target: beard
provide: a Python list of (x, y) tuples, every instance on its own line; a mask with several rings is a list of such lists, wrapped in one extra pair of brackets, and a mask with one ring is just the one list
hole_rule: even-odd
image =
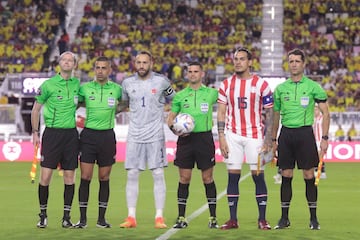
[(244, 74), (246, 72), (244, 71), (235, 71), (235, 74), (240, 76)]
[(144, 72), (137, 71), (138, 75), (142, 78), (144, 78), (149, 74), (150, 70), (151, 69), (148, 69)]

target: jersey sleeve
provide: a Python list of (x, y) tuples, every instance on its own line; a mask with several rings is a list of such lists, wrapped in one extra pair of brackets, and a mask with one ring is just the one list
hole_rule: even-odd
[(218, 93), (218, 97), (217, 102), (223, 104), (227, 104), (227, 99), (226, 92), (228, 80), (227, 82), (226, 78), (223, 82), (221, 82)]
[(79, 91), (79, 96), (78, 101), (81, 103), (85, 101), (85, 98), (84, 85), (81, 85)]
[(314, 94), (314, 98), (316, 102), (322, 101), (326, 101), (328, 97), (327, 96), (326, 91), (322, 88), (320, 84), (316, 83), (316, 86)]
[(176, 94), (172, 100), (171, 107), (171, 111), (175, 113), (179, 113), (181, 109), (181, 100), (179, 94)]
[(48, 94), (49, 95), (48, 87), (46, 86), (48, 86), (47, 81), (50, 81), (48, 80), (44, 82), (43, 82), (39, 88), (37, 92), (37, 95), (35, 97), (36, 101), (41, 104), (44, 104), (47, 100), (49, 98)]
[(273, 95), (270, 87), (268, 83), (264, 79), (264, 83), (263, 83), (265, 87), (263, 92), (262, 93), (262, 103), (264, 108), (269, 108), (273, 107)]

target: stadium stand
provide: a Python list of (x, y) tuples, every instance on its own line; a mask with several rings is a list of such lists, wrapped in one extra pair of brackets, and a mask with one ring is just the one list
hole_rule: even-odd
[[(2, 0), (0, 6), (0, 20), (3, 26), (0, 30), (0, 80), (6, 76), (14, 87), (18, 85), (26, 72), (39, 73), (39, 77), (33, 77), (34, 81), (49, 76), (57, 71), (57, 58), (60, 52), (57, 44), (61, 34), (66, 31), (68, 35), (66, 48), (77, 53), (80, 60), (77, 74), (83, 82), (93, 78), (93, 63), (97, 56), (104, 55), (113, 60), (113, 73), (111, 77), (114, 81), (119, 82), (134, 71), (132, 61), (138, 49), (146, 48), (153, 52), (155, 57), (155, 70), (168, 76), (177, 90), (187, 85), (184, 77), (185, 63), (190, 60), (200, 60), (206, 69), (206, 83), (214, 86), (232, 71), (232, 50), (237, 47), (244, 46), (252, 49), (254, 57), (254, 72), (272, 74), (283, 75), (288, 71), (285, 59), (288, 50), (294, 47), (305, 48), (310, 59), (305, 73), (321, 83), (328, 92), (333, 125), (341, 124), (346, 132), (351, 124), (359, 122), (360, 98), (360, 37), (359, 24), (354, 24), (359, 17), (360, 7), (356, 0), (320, 0), (315, 2), (311, 0), (255, 0), (233, 1), (195, 0), (172, 1), (168, 0), (71, 0), (30, 1)], [(3, 83), (0, 89), (3, 94), (12, 94)], [(28, 95), (21, 103), (33, 101)], [(23, 109), (23, 113), (29, 113), (30, 106), (23, 104), (28, 109)], [(127, 119), (123, 115), (117, 119)], [(18, 74), (15, 78), (11, 73)]]

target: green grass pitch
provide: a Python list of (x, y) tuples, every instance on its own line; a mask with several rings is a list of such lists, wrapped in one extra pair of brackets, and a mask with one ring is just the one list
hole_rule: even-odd
[[(123, 168), (123, 163), (116, 163), (113, 168), (110, 184), (110, 199), (107, 214), (107, 221), (112, 224), (112, 229), (100, 229), (96, 227), (98, 183), (96, 173), (91, 183), (88, 213), (88, 229), (62, 229), (61, 224), (63, 204), (63, 184), (62, 179), (55, 170), (50, 188), (48, 208), (48, 218), (49, 226), (45, 229), (37, 229), (36, 225), (39, 211), (37, 193), (39, 172), (35, 184), (31, 184), (29, 174), (32, 162), (26, 162), (12, 163), (0, 163), (0, 189), (1, 195), (0, 214), (0, 239), (87, 239), (157, 239), (166, 236), (170, 239), (272, 239), (280, 240), (297, 239), (305, 240), (316, 239), (332, 240), (355, 239), (360, 238), (360, 231), (357, 225), (357, 221), (360, 214), (360, 180), (358, 163), (327, 163), (327, 172), (328, 178), (319, 182), (318, 215), (322, 230), (316, 231), (309, 230), (309, 211), (307, 207), (305, 196), (305, 185), (300, 171), (296, 170), (293, 182), (293, 198), (291, 204), (290, 213), (291, 229), (263, 231), (257, 230), (257, 209), (254, 194), (254, 186), (251, 177), (244, 178), (240, 184), (240, 196), (238, 211), (239, 229), (226, 231), (207, 228), (208, 214), (208, 208), (190, 221), (188, 228), (176, 231), (170, 230), (177, 216), (177, 201), (176, 196), (178, 181), (178, 170), (171, 162), (166, 170), (167, 195), (165, 213), (165, 217), (168, 229), (154, 229), (154, 208), (152, 180), (150, 171), (142, 172), (140, 179), (140, 191), (137, 209), (137, 215), (138, 227), (134, 229), (120, 229), (119, 225), (127, 215), (125, 194), (126, 172)], [(269, 195), (268, 199), (267, 218), (272, 226), (276, 225), (280, 215), (279, 185), (274, 184), (273, 176), (277, 170), (268, 166), (265, 171)], [(188, 218), (206, 203), (204, 186), (201, 182), (199, 171), (195, 169), (193, 173), (186, 214)], [(227, 175), (224, 163), (217, 163), (215, 170), (215, 178), (219, 195), (225, 191), (227, 182)], [(220, 225), (228, 220), (229, 214), (226, 196), (218, 200), (217, 214)], [(78, 190), (80, 174), (78, 169), (74, 202), (71, 215), (73, 222), (77, 222), (79, 218), (78, 197)], [(242, 176), (246, 176), (249, 170), (245, 165)]]

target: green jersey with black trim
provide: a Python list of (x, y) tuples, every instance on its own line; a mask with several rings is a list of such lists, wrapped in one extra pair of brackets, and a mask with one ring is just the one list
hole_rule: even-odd
[(102, 85), (95, 81), (88, 82), (84, 84), (80, 87), (79, 96), (79, 102), (85, 102), (86, 114), (85, 127), (96, 130), (106, 130), (114, 128), (115, 120), (115, 115), (119, 101), (121, 100), (122, 92), (122, 88), (119, 84), (109, 81)]
[(279, 112), (281, 116), (281, 124), (286, 127), (291, 128), (298, 128), (304, 126), (312, 126), (314, 119), (314, 106), (316, 101), (325, 102), (327, 99), (327, 95), (324, 89), (316, 82), (305, 76), (298, 82), (293, 82), (290, 78), (276, 87), (273, 95), (274, 101), (274, 105), (273, 110)]
[(202, 85), (199, 89), (195, 90), (189, 87), (187, 87), (176, 94), (172, 101), (171, 111), (177, 113), (188, 113), (194, 118), (195, 122), (195, 126), (192, 132), (202, 132), (211, 131), (213, 126), (213, 106), (217, 101), (218, 96), (218, 92), (216, 89), (207, 87)]
[(77, 107), (78, 101), (78, 95), (79, 91), (80, 83), (79, 79), (73, 77), (67, 80), (63, 79), (59, 73), (51, 78), (42, 83), (35, 98), (38, 103), (44, 105), (43, 112), (44, 119), (46, 127), (55, 128), (76, 128), (75, 112)]

